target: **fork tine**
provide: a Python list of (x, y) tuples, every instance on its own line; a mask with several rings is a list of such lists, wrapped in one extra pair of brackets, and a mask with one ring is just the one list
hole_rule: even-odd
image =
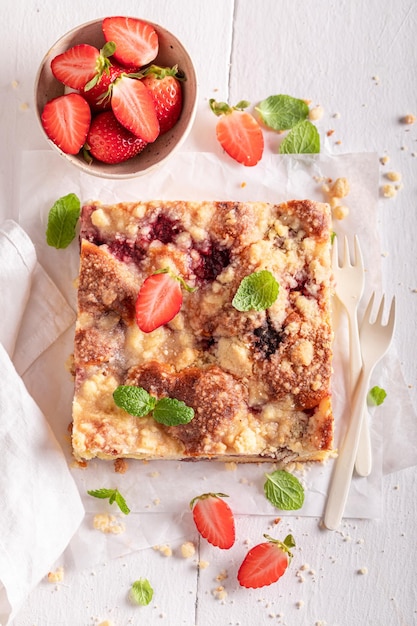
[(346, 267), (350, 265), (350, 257), (348, 239), (346, 235), (345, 235), (344, 239), (343, 256), (343, 267)]
[(390, 307), (388, 320), (387, 324), (387, 328), (388, 326), (392, 332), (394, 331), (396, 312), (396, 300), (393, 296)]
[(380, 304), (378, 309), (374, 323), (378, 323), (381, 327), (383, 325), (382, 322), (385, 306), (385, 294), (383, 294), (381, 298)]
[(359, 241), (359, 237), (355, 234), (354, 240), (354, 244), (355, 262), (355, 266), (363, 268), (363, 257)]
[(372, 292), (372, 294), (369, 300), (362, 318), (362, 324), (366, 322), (368, 322), (369, 323), (371, 316), (373, 308), (375, 297), (375, 292)]
[(332, 267), (335, 268), (338, 266), (338, 245), (337, 236), (333, 238), (332, 249), (332, 258), (331, 256)]

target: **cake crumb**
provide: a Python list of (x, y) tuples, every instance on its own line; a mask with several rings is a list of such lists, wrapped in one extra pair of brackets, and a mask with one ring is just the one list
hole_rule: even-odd
[(93, 519), (93, 527), (98, 530), (106, 534), (122, 534), (125, 530), (125, 525), (113, 515), (104, 513), (102, 514), (96, 514)]
[(330, 191), (331, 196), (338, 198), (342, 198), (346, 197), (349, 193), (350, 189), (349, 180), (345, 177), (338, 177), (335, 181)]
[(168, 544), (165, 544), (161, 545), (157, 545), (153, 546), (153, 548), (155, 551), (159, 551), (163, 556), (167, 557), (171, 557), (172, 555), (172, 549)]
[(99, 623), (98, 626), (114, 626), (114, 624), (113, 622), (109, 620), (105, 620), (105, 621)]
[(119, 458), (114, 461), (114, 470), (116, 473), (125, 474), (128, 469), (128, 463), (126, 459)]
[(363, 567), (359, 569), (357, 573), (360, 575), (364, 575), (368, 574), (368, 569), (367, 567)]
[(188, 542), (184, 542), (181, 546), (180, 550), (181, 552), (181, 556), (184, 558), (191, 558), (195, 553), (195, 546), (193, 542), (189, 541)]
[(299, 609), (303, 608), (304, 604), (304, 601), (301, 600), (296, 603), (296, 608)]
[(385, 165), (390, 161), (390, 157), (388, 155), (384, 155), (379, 159), (381, 164), (384, 165)]
[(209, 566), (209, 562), (204, 560), (200, 560), (198, 563), (199, 570), (200, 569), (207, 569)]
[(341, 205), (341, 204), (335, 206), (332, 212), (333, 217), (338, 220), (342, 220), (346, 218), (349, 214), (349, 208), (345, 205)]
[(225, 600), (228, 594), (224, 587), (221, 585), (217, 586), (212, 592), (215, 597), (219, 600)]
[(240, 186), (242, 187), (240, 188), (242, 188), (246, 187), (247, 183), (244, 181), (243, 181)]
[(408, 114), (404, 116), (401, 118), (401, 122), (405, 124), (410, 125), (415, 123), (417, 118), (416, 117), (414, 114)]
[(386, 173), (386, 177), (390, 180), (394, 182), (398, 182), (400, 181), (402, 177), (400, 172), (395, 171), (391, 171)]
[(217, 582), (221, 582), (227, 579), (228, 578), (228, 574), (226, 570), (222, 569), (219, 573), (215, 578), (215, 579)]
[(225, 466), (226, 471), (236, 471), (237, 469), (237, 463), (235, 462), (227, 462), (226, 461)]
[(62, 582), (64, 578), (64, 568), (61, 566), (54, 571), (52, 571), (48, 572), (47, 577), (48, 582), (53, 583)]
[(321, 119), (323, 117), (324, 111), (323, 107), (320, 105), (318, 105), (314, 107), (309, 111), (308, 117), (310, 121), (317, 121)]
[(382, 192), (384, 197), (387, 198), (392, 198), (396, 196), (397, 192), (397, 191), (394, 185), (390, 184), (384, 184), (382, 187)]

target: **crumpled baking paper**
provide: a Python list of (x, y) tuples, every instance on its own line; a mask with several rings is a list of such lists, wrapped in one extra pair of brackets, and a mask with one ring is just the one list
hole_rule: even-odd
[[(245, 168), (207, 153), (182, 152), (175, 156), (164, 166), (145, 176), (119, 181), (102, 179), (77, 172), (54, 152), (24, 152), (21, 171), (19, 219), (35, 242), (40, 259), (75, 310), (76, 294), (74, 283), (78, 273), (78, 247), (76, 241), (66, 250), (53, 250), (45, 244), (45, 229), (49, 210), (57, 198), (71, 192), (76, 193), (83, 203), (93, 199), (108, 203), (154, 199), (261, 201), (277, 202), (298, 198), (327, 201), (322, 187), (325, 180), (347, 177), (351, 191), (345, 201), (350, 210), (349, 217), (335, 224), (337, 234), (358, 235), (363, 249), (366, 268), (365, 302), (370, 292), (381, 288), (381, 256), (377, 219), (379, 165), (376, 154), (316, 155), (266, 155), (255, 168)], [(278, 512), (265, 498), (263, 488), (265, 473), (275, 469), (272, 464), (230, 466), (216, 462), (152, 462), (130, 461), (126, 474), (115, 474), (112, 462), (91, 461), (86, 469), (72, 469), (86, 509), (86, 520), (72, 544), (72, 557), (77, 565), (88, 564), (183, 536), (188, 527), (190, 516), (188, 504), (192, 497), (207, 491), (220, 491), (230, 494), (229, 502), (236, 514), (260, 514), (274, 517)], [(384, 404), (372, 410), (370, 419), (374, 449), (373, 473), (367, 478), (353, 477), (345, 517), (376, 518), (381, 515), (381, 485), (383, 472), (392, 471), (416, 464), (417, 421), (395, 352), (395, 340), (390, 352), (374, 372), (375, 383), (387, 390), (388, 394)], [(72, 381), (64, 365), (72, 350), (73, 332), (71, 328), (59, 343), (54, 345), (25, 376), (25, 381), (49, 419), (61, 442), (67, 438), (67, 425), (71, 422)], [(333, 398), (336, 423), (336, 446), (340, 441), (349, 415), (347, 325), (343, 312), (335, 305), (337, 336), (335, 344)], [(305, 503), (297, 515), (322, 516), (333, 463), (330, 461), (294, 471), (306, 487)], [(87, 495), (87, 489), (119, 488), (132, 512), (124, 517), (115, 507)], [(126, 526), (125, 532), (97, 539), (98, 531), (92, 528), (93, 516), (106, 511)], [(392, 427), (393, 406), (397, 423)], [(71, 464), (70, 447), (67, 440), (68, 459)]]

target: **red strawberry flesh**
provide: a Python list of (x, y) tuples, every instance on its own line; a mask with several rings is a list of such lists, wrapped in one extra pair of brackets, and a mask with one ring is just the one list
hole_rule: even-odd
[(112, 91), (111, 106), (114, 113), (119, 122), (131, 132), (148, 143), (155, 141), (160, 132), (159, 125), (152, 97), (149, 91), (141, 80), (123, 75), (113, 83)]
[(114, 58), (123, 65), (128, 66), (136, 66), (139, 68), (149, 63), (155, 59), (158, 53), (158, 36), (153, 26), (149, 23), (139, 19), (130, 17), (114, 16), (103, 19), (102, 28), (106, 41), (113, 41), (116, 45), (116, 49), (114, 53)]
[(284, 573), (288, 567), (290, 556), (288, 552), (282, 548), (280, 543), (268, 541), (255, 546), (248, 552), (239, 569), (237, 577), (241, 586), (249, 588), (258, 588), (270, 585), (278, 580)]
[(228, 504), (221, 498), (214, 494), (205, 494), (197, 498), (193, 508), (193, 518), (197, 528), (202, 537), (206, 539), (211, 544), (222, 549), (227, 549), (231, 548), (235, 540), (235, 526), (233, 513)]
[(234, 110), (233, 112), (222, 116), (219, 120), (216, 127), (216, 134), (218, 140), (224, 149), (232, 158), (246, 166), (253, 166), (257, 164), (262, 156), (264, 145), (263, 135), (260, 126), (252, 115), (245, 111)]
[(83, 146), (86, 140), (91, 120), (91, 114), (89, 105), (81, 95), (74, 93), (70, 93), (58, 97), (46, 103), (41, 116), (42, 125), (47, 135), (64, 153), (71, 154), (77, 154)]
[(153, 274), (145, 279), (139, 292), (136, 304), (136, 322), (139, 328), (144, 332), (148, 333), (163, 325), (165, 325), (175, 317), (181, 308), (183, 296), (180, 282), (168, 272), (164, 273)]
[[(150, 71), (143, 80), (143, 82), (152, 94), (157, 115), (160, 127), (160, 134), (163, 134), (172, 128), (178, 120), (181, 113), (183, 100), (181, 83), (175, 76), (176, 72), (175, 69), (157, 67), (155, 72)], [(155, 67), (151, 66), (150, 70)]]
[(94, 76), (98, 70), (100, 55), (100, 51), (96, 48), (88, 44), (79, 44), (54, 57), (51, 62), (51, 70), (56, 79), (72, 89), (81, 90)]

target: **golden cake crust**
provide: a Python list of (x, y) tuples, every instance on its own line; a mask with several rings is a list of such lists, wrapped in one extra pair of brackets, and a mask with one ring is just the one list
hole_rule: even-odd
[[(333, 421), (330, 390), (332, 332), (330, 318), (331, 273), (330, 262), (330, 213), (327, 205), (305, 200), (279, 204), (226, 202), (172, 202), (124, 203), (108, 206), (94, 201), (83, 207), (81, 223), (81, 252), (74, 354), (75, 388), (73, 407), (73, 447), (75, 458), (218, 459), (241, 461), (277, 460), (284, 463), (293, 460), (324, 460), (333, 446)], [(170, 323), (150, 333), (141, 332), (135, 322), (135, 303), (140, 286), (147, 276), (167, 266), (197, 289), (185, 293), (181, 311)], [(194, 409), (195, 415), (190, 423), (173, 427), (159, 424), (150, 416), (134, 418), (115, 405), (112, 392), (121, 385), (139, 385), (158, 398), (168, 396), (181, 400)], [(230, 304), (243, 277), (263, 269), (269, 270), (279, 282), (278, 300), (265, 311), (240, 312)]]

